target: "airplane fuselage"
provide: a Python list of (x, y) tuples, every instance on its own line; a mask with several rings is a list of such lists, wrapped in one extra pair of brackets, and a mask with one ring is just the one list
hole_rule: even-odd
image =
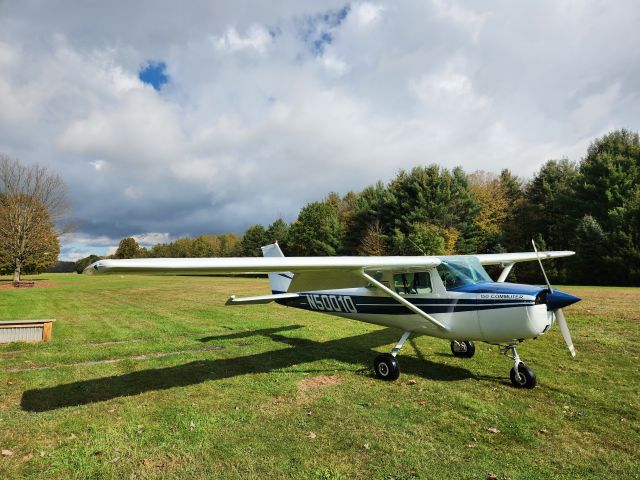
[(502, 343), (537, 337), (545, 333), (554, 322), (554, 314), (547, 310), (547, 304), (535, 303), (538, 295), (545, 291), (544, 287), (489, 282), (464, 288), (471, 291), (449, 291), (442, 293), (407, 295), (403, 297), (447, 327), (445, 331), (418, 315), (388, 296), (382, 294), (375, 288), (356, 288), (301, 292), (299, 297), (280, 301), (282, 305), (325, 313), (356, 320), (452, 340), (474, 340), (492, 343)]

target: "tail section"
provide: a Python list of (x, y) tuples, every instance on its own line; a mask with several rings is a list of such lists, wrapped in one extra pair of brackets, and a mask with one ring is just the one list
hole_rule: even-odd
[[(294, 275), (290, 272), (279, 272), (277, 273), (269, 273), (268, 276), (272, 291), (273, 294), (277, 294), (286, 293)], [(261, 247), (264, 257), (285, 257), (277, 242), (276, 243)]]

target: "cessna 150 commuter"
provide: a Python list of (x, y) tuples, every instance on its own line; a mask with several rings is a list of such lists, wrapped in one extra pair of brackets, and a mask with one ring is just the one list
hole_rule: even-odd
[[(436, 256), (354, 257), (285, 257), (277, 243), (262, 247), (264, 258), (174, 258), (101, 260), (87, 267), (85, 273), (159, 272), (188, 273), (268, 273), (272, 295), (238, 298), (231, 296), (226, 305), (260, 304), (272, 302), (291, 307), (316, 311), (369, 323), (396, 328), (404, 332), (392, 352), (379, 355), (374, 360), (375, 375), (384, 380), (396, 380), (401, 370), (396, 355), (411, 334), (427, 335), (449, 340), (452, 354), (458, 357), (472, 357), (475, 352), (474, 340), (501, 346), (501, 352), (513, 360), (510, 376), (512, 384), (519, 388), (533, 388), (536, 384), (535, 373), (520, 360), (516, 347), (522, 341), (544, 335), (556, 320), (573, 357), (575, 352), (562, 308), (581, 299), (553, 289), (542, 269), (547, 286), (504, 283), (515, 263), (529, 261), (545, 259), (569, 256), (575, 252), (565, 251), (536, 252), (518, 253)], [(503, 268), (497, 281), (493, 281), (484, 269), (484, 265), (497, 265)]]

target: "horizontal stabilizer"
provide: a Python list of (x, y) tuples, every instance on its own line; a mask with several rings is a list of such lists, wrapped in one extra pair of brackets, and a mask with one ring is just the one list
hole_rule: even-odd
[(299, 294), (295, 293), (283, 293), (281, 294), (277, 294), (261, 296), (248, 297), (236, 298), (234, 294), (226, 301), (225, 305), (233, 305), (256, 304), (264, 304), (272, 302), (278, 300), (296, 298), (300, 296)]

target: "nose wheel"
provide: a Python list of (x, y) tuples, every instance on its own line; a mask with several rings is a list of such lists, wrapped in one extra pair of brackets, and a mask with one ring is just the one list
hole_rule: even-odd
[(514, 361), (514, 366), (510, 372), (510, 377), (512, 385), (517, 388), (531, 389), (535, 387), (537, 383), (537, 380), (534, 372), (521, 361), (514, 344), (510, 344), (501, 348), (500, 353), (501, 353)]
[(535, 387), (536, 383), (536, 377), (533, 371), (524, 364), (525, 363), (520, 362), (517, 371), (515, 367), (513, 367), (510, 372), (510, 378), (513, 385), (517, 388), (523, 388), (530, 389)]

